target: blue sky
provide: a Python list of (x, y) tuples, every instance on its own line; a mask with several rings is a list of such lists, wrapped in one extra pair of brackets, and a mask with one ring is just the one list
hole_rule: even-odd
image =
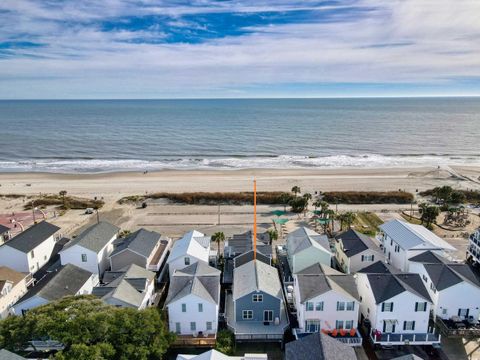
[(341, 1), (239, 0), (235, 1), (87, 0), (1, 0), (0, 5), (0, 99), (71, 98), (170, 98), (407, 96), (447, 96), (480, 95), (480, 0), (347, 0)]

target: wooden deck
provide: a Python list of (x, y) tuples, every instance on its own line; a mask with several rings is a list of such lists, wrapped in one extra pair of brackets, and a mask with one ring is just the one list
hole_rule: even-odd
[(201, 335), (194, 337), (190, 335), (177, 335), (175, 342), (172, 345), (172, 347), (211, 347), (215, 346), (216, 342), (216, 336), (212, 334), (207, 336)]

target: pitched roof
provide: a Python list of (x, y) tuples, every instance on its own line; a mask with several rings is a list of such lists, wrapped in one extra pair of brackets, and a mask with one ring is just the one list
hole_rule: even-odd
[(402, 248), (406, 250), (414, 248), (423, 249), (443, 249), (449, 251), (455, 251), (456, 249), (445, 241), (424, 227), (420, 225), (413, 224), (398, 220), (397, 218), (379, 226), (379, 228), (396, 242)]
[(219, 303), (220, 275), (221, 274), (220, 270), (214, 268), (202, 262), (197, 262), (183, 269), (174, 271), (166, 301), (166, 305), (171, 303), (188, 295), (193, 294), (210, 302), (217, 304)]
[(282, 290), (278, 272), (276, 268), (258, 260), (253, 260), (234, 269), (233, 288), (233, 299), (235, 300), (254, 291), (262, 291), (275, 297), (282, 298)]
[(447, 262), (448, 261), (444, 258), (431, 251), (426, 251), (410, 258), (409, 261), (417, 262), (422, 263), (428, 263), (432, 264), (435, 263), (439, 264)]
[[(255, 251), (251, 250), (237, 256), (233, 259), (234, 264), (234, 268), (235, 267), (241, 266), (253, 260), (254, 258), (254, 252)], [(265, 263), (266, 264), (270, 265), (271, 261), (270, 257), (269, 257), (258, 251), (257, 250), (256, 259)]]
[(288, 360), (356, 360), (357, 357), (353, 348), (325, 334), (318, 332), (288, 343), (285, 346), (285, 359)]
[(26, 359), (26, 358), (9, 351), (5, 349), (0, 349), (0, 360), (19, 360)]
[(0, 234), (3, 234), (9, 231), (11, 229), (1, 224), (0, 225)]
[(76, 295), (78, 291), (82, 288), (92, 275), (92, 273), (88, 271), (71, 264), (67, 264), (57, 271), (49, 273), (36, 285), (27, 292), (27, 294), (19, 300), (19, 303), (36, 295), (49, 301), (53, 301), (69, 295)]
[(303, 270), (297, 274), (297, 284), (300, 294), (300, 302), (303, 303), (317, 296), (325, 293), (331, 290), (350, 298), (359, 299), (359, 296), (356, 284), (353, 275), (347, 275), (337, 271), (327, 266), (319, 264), (315, 264)]
[(208, 257), (209, 253), (211, 238), (202, 233), (195, 230), (192, 230), (184, 235), (183, 237), (175, 242), (172, 248), (169, 256), (167, 262), (168, 263), (182, 256), (188, 255), (200, 258), (204, 257)]
[(8, 246), (16, 249), (25, 253), (27, 253), (34, 249), (54, 234), (60, 229), (58, 226), (51, 224), (45, 221), (41, 221), (27, 229), (22, 232), (14, 237), (9, 241), (1, 246)]
[(358, 273), (369, 273), (373, 274), (382, 273), (399, 273), (400, 271), (396, 269), (392, 266), (382, 261), (377, 261), (372, 264), (365, 267), (359, 270)]
[(140, 307), (144, 299), (144, 292), (147, 286), (147, 281), (150, 282), (155, 278), (155, 273), (147, 270), (135, 264), (132, 264), (119, 271), (106, 271), (103, 278), (104, 285), (98, 286), (93, 289), (92, 294), (105, 300), (113, 298), (133, 307)]
[(126, 249), (129, 249), (136, 253), (141, 255), (145, 257), (149, 257), (157, 245), (161, 238), (161, 234), (153, 231), (149, 231), (142, 228), (132, 233), (126, 237), (117, 242), (114, 250), (111, 255), (112, 257)]
[(342, 242), (345, 255), (348, 257), (351, 257), (360, 253), (368, 249), (379, 251), (379, 247), (367, 236), (356, 231), (352, 229), (348, 230), (336, 236), (337, 240)]
[[(225, 249), (224, 251), (226, 256), (237, 256), (247, 252), (253, 249), (253, 234), (251, 230), (240, 234), (234, 234), (231, 238), (227, 239)], [(271, 257), (272, 253), (272, 248), (269, 244), (269, 237), (268, 233), (257, 233), (257, 252), (261, 253), (266, 256)]]
[(119, 232), (120, 228), (112, 224), (107, 222), (102, 221), (91, 226), (86, 229), (74, 239), (64, 247), (64, 250), (69, 248), (75, 245), (78, 245), (93, 251), (97, 253), (106, 246), (108, 242)]
[(426, 300), (431, 303), (432, 301), (426, 289), (422, 280), (418, 274), (404, 273), (399, 273), (395, 274), (389, 273), (370, 273), (366, 275), (370, 284), (370, 286), (374, 296), (376, 304), (378, 304), (390, 299), (406, 291), (414, 294)]
[(287, 237), (287, 241), (288, 247), (292, 253), (291, 256), (311, 247), (314, 247), (331, 254), (328, 238), (326, 235), (321, 235), (310, 229), (305, 227), (301, 227), (290, 233)]
[(27, 274), (19, 272), (18, 272), (8, 267), (4, 266), (0, 266), (0, 280), (4, 281), (8, 281), (12, 282), (13, 287), (14, 286), (26, 277), (29, 275)]

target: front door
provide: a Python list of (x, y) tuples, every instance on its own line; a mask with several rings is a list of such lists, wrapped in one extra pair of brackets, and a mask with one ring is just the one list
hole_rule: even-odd
[(264, 322), (272, 322), (273, 320), (273, 311), (271, 310), (265, 310), (264, 313)]

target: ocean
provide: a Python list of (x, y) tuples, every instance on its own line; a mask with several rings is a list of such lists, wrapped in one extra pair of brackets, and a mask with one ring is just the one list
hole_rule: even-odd
[(480, 98), (378, 98), (374, 99), (276, 99), (234, 100), (146, 100), (0, 101), (0, 171), (9, 172), (30, 171), (72, 173), (85, 172), (136, 171), (170, 169), (314, 168), (339, 168), (346, 167), (363, 168), (438, 165), (480, 165)]

